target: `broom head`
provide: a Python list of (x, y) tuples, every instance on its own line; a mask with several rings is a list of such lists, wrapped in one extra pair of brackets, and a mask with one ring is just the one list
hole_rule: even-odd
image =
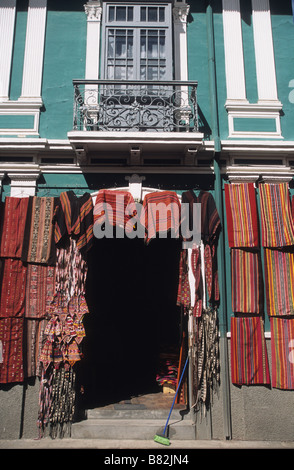
[(170, 444), (170, 442), (168, 438), (164, 436), (161, 436), (156, 434), (154, 437), (154, 441), (163, 445), (169, 446)]

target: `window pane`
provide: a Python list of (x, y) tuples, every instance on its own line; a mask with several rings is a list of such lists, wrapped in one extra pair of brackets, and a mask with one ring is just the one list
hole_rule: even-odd
[(157, 22), (157, 14), (158, 8), (156, 7), (148, 7), (148, 21), (151, 22)]
[(145, 22), (146, 20), (146, 7), (141, 7), (140, 14), (140, 18), (141, 22)]
[(110, 23), (112, 21), (114, 21), (115, 8), (116, 7), (113, 6), (109, 7), (109, 19)]
[(115, 57), (119, 58), (126, 57), (126, 36), (124, 31), (118, 31), (118, 33), (116, 39), (116, 52)]
[(126, 7), (116, 7), (116, 21), (126, 21)]
[(127, 21), (133, 21), (133, 7), (128, 7), (127, 14)]

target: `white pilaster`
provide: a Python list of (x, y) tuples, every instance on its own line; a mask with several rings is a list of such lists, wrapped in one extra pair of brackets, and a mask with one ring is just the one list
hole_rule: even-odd
[(227, 103), (234, 102), (247, 102), (246, 94), (244, 64), (242, 34), (241, 23), (240, 4), (240, 0), (223, 0), (223, 24), (224, 38), (225, 60), (226, 79), (227, 91)]
[(44, 51), (45, 32), (46, 26), (47, 0), (29, 0), (25, 49), (22, 87), (22, 91), (20, 100), (38, 102), (42, 103), (41, 94), (42, 78)]
[(175, 80), (188, 80), (187, 48), (187, 17), (189, 12), (190, 6), (184, 2), (179, 2), (175, 1), (173, 8), (174, 39), (174, 47), (175, 67)]
[(102, 5), (100, 1), (90, 1), (84, 5), (85, 10), (87, 17), (87, 37), (86, 56), (85, 79), (90, 79), (94, 80), (99, 78), (100, 45), (100, 34), (102, 11)]
[(36, 192), (36, 188), (37, 180), (40, 175), (40, 171), (37, 169), (28, 169), (25, 171), (18, 170), (12, 171), (8, 171), (7, 174), (11, 181), (10, 190), (10, 196), (15, 197), (23, 197), (34, 196)]
[(12, 60), (13, 44), (15, 23), (16, 7), (16, 0), (2, 0), (0, 4), (0, 101), (7, 101), (9, 98), (9, 91), (11, 68)]
[(254, 42), (256, 62), (258, 97), (259, 102), (270, 102), (278, 100), (274, 54), (271, 21), (269, 0), (252, 0), (252, 16), (253, 22)]

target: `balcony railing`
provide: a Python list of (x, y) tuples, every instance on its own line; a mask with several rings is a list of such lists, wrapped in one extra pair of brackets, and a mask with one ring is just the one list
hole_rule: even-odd
[(74, 118), (73, 129), (80, 131), (128, 131), (189, 132), (198, 132), (197, 94), (197, 82), (187, 81), (133, 81), (111, 80), (74, 80)]

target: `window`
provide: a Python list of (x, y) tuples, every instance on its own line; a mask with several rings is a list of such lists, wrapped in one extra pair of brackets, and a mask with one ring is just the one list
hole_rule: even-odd
[(104, 79), (119, 80), (150, 80), (155, 81), (172, 79), (172, 38), (171, 29), (172, 21), (171, 4), (152, 4), (148, 3), (119, 5), (114, 3), (106, 3), (103, 13), (103, 20), (102, 65), (102, 75)]

